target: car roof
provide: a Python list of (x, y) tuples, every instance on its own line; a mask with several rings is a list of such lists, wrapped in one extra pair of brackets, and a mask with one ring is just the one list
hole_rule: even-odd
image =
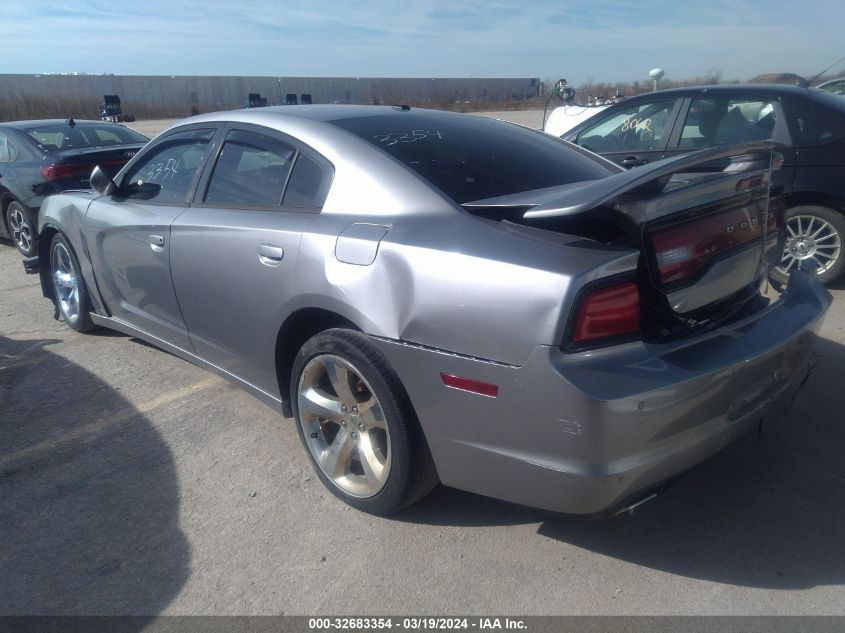
[(711, 94), (732, 93), (757, 94), (770, 94), (774, 93), (808, 95), (816, 91), (802, 86), (790, 84), (717, 84), (713, 85), (689, 86), (655, 91), (627, 98), (623, 102), (644, 98), (650, 98), (657, 95), (672, 97), (694, 94), (707, 93)]
[[(68, 123), (69, 118), (63, 119), (42, 119), (5, 122), (0, 123), (0, 125), (21, 129), (26, 129), (34, 127), (54, 125), (63, 125)], [(101, 125), (109, 123), (96, 120), (74, 119), (75, 125), (88, 125), (97, 124)]]
[(244, 113), (257, 118), (265, 119), (278, 117), (285, 118), (295, 117), (320, 122), (330, 122), (350, 118), (378, 116), (399, 116), (412, 112), (417, 116), (425, 116), (433, 118), (466, 116), (465, 114), (446, 111), (400, 105), (393, 106), (358, 105), (336, 104), (317, 104), (316, 105), (274, 106), (243, 109), (210, 113), (205, 115), (200, 115), (182, 121), (183, 124), (195, 120), (213, 121), (224, 120), (231, 120), (231, 115)]

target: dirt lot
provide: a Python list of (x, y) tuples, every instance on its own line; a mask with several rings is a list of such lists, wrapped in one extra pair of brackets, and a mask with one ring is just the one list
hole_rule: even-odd
[(0, 246), (0, 614), (331, 614), (335, 613), (684, 614), (845, 614), (845, 432), (841, 388), (845, 368), (845, 283), (832, 289), (836, 299), (817, 346), (815, 371), (788, 414), (779, 408), (768, 418), (762, 437), (748, 436), (692, 472), (664, 495), (631, 515), (603, 522), (555, 516), (444, 488), (422, 503), (390, 519), (375, 518), (347, 508), (324, 490), (311, 471), (290, 420), (219, 378), (130, 337), (104, 331), (80, 336), (53, 319), (51, 303), (42, 298), (37, 278), (23, 274), (19, 255), (7, 241)]

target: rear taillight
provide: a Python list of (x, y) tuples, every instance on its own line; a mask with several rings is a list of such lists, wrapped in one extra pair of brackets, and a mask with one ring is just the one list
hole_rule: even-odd
[(53, 163), (40, 167), (40, 172), (43, 178), (47, 181), (53, 181), (73, 178), (77, 177), (77, 173), (78, 167), (69, 165), (64, 163)]
[(110, 175), (116, 173), (128, 161), (125, 159), (114, 159), (110, 160), (101, 160), (96, 163), (66, 163), (62, 162), (52, 163), (42, 166), (40, 170), (42, 177), (48, 181), (53, 181), (73, 178), (77, 179), (88, 180), (93, 169), (97, 165), (103, 168), (106, 168)]
[(632, 334), (640, 331), (640, 315), (639, 290), (635, 281), (628, 281), (623, 283), (597, 288), (584, 295), (580, 302), (572, 335), (572, 343), (592, 343), (604, 339), (610, 339)]
[(708, 215), (664, 228), (655, 230), (650, 233), (654, 247), (661, 283), (671, 284), (691, 278), (710, 261), (732, 249), (760, 238), (763, 231), (763, 216), (759, 205), (749, 205), (741, 208)]

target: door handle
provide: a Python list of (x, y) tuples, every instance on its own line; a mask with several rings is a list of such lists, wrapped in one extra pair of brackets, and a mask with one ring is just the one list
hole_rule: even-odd
[(273, 267), (280, 265), (284, 255), (284, 250), (282, 247), (266, 244), (260, 244), (257, 249), (259, 262), (265, 265)]
[(152, 234), (149, 237), (151, 249), (156, 252), (163, 252), (164, 250), (165, 240), (164, 236)]
[(649, 161), (646, 159), (640, 159), (634, 156), (630, 156), (623, 159), (620, 163), (622, 166), (627, 168), (644, 165)]

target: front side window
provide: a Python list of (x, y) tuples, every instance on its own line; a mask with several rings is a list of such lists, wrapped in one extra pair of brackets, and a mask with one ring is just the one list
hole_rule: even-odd
[(776, 122), (777, 113), (772, 102), (765, 100), (731, 99), (694, 99), (691, 104), (682, 129), (679, 147), (686, 149), (696, 149), (768, 139), (772, 137)]
[(280, 205), (283, 193), (296, 153), (294, 148), (280, 141), (258, 133), (239, 130), (233, 130), (228, 133), (210, 180), (204, 199), (205, 203), (220, 204), (236, 204), (248, 206)]
[(177, 203), (186, 202), (196, 175), (200, 169), (206, 156), (215, 130), (211, 129), (197, 129), (170, 134), (148, 152), (143, 155), (124, 177), (121, 189), (127, 197), (154, 201), (158, 203)]
[(577, 137), (577, 144), (596, 153), (631, 152), (654, 150), (661, 148), (667, 122), (675, 104), (675, 99), (643, 104), (623, 108), (582, 131)]
[(14, 145), (10, 141), (6, 133), (0, 132), (0, 162), (9, 162), (14, 161), (17, 155), (17, 151)]

